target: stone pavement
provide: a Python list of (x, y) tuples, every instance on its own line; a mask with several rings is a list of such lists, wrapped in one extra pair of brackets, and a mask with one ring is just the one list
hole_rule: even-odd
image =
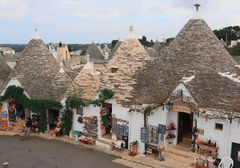
[(137, 168), (153, 168), (145, 165), (140, 164), (130, 161), (123, 159), (116, 159), (112, 161), (115, 163), (117, 163), (128, 167)]
[[(90, 149), (99, 151), (112, 155), (116, 156), (120, 159), (115, 159), (113, 162), (121, 164), (129, 167), (138, 168), (191, 168), (191, 164), (193, 161), (193, 153), (183, 148), (174, 147), (168, 146), (165, 153), (165, 161), (160, 161), (151, 157), (146, 157), (146, 156), (142, 154), (137, 154), (139, 155), (133, 157), (128, 155), (128, 151), (120, 152), (114, 150), (110, 150), (99, 146), (93, 145), (89, 145), (79, 142), (76, 141), (67, 137), (63, 136), (61, 137), (53, 138), (57, 140), (58, 140), (75, 145), (80, 148), (90, 148)], [(47, 133), (43, 134), (41, 133), (39, 134), (31, 134), (31, 136), (35, 136), (43, 138), (50, 140), (53, 139)], [(18, 136), (21, 134), (8, 131), (8, 132), (4, 131), (0, 131), (0, 135), (5, 135)]]

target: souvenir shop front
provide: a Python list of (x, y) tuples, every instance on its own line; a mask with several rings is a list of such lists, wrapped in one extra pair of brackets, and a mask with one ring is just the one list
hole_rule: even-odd
[(147, 118), (147, 127), (141, 129), (141, 140), (145, 145), (145, 152), (150, 153), (156, 154), (157, 153), (156, 149), (158, 144), (161, 143), (165, 145), (180, 145), (188, 150), (194, 150), (196, 137), (195, 139), (195, 135), (197, 126), (197, 122), (195, 113), (197, 109), (196, 105), (190, 95), (186, 90), (182, 91), (183, 87), (182, 88), (178, 88), (174, 91), (169, 100), (165, 102), (163, 106), (158, 108), (151, 112)]
[(83, 142), (92, 144), (101, 145), (103, 141), (106, 142), (111, 143), (112, 147), (117, 150), (121, 150), (128, 149), (129, 145), (129, 122), (128, 118), (129, 116), (128, 109), (121, 107), (115, 103), (105, 103), (100, 107), (91, 105), (87, 107), (85, 107), (80, 110), (75, 109), (73, 117), (73, 124), (72, 129), (71, 136)]
[(70, 133), (70, 138), (74, 138), (76, 141), (80, 141), (87, 144), (95, 144), (97, 139), (98, 139), (100, 132), (99, 124), (100, 122), (99, 118), (100, 116), (99, 111), (99, 107), (95, 107), (92, 105), (91, 105), (87, 107), (81, 107), (74, 109), (73, 110), (73, 119), (72, 130)]
[(8, 116), (8, 120), (10, 125), (16, 121), (23, 120), (24, 120), (28, 117), (31, 117), (31, 112), (24, 108), (20, 103), (15, 100), (17, 99), (9, 99), (3, 102), (3, 109), (6, 113), (7, 111)]
[(48, 126), (50, 130), (52, 130), (56, 128), (60, 115), (60, 113), (58, 109), (48, 109), (47, 113), (48, 119)]
[[(213, 168), (219, 164), (221, 158), (226, 157), (232, 158), (234, 162), (233, 168), (239, 168), (240, 164), (240, 133), (239, 135), (240, 120), (236, 119), (220, 118), (214, 118), (214, 114), (221, 114), (221, 112), (215, 112), (205, 109), (200, 110), (205, 112), (204, 113), (200, 112), (197, 116), (197, 121), (198, 125), (196, 131), (196, 135), (194, 161), (194, 165), (200, 167)], [(204, 115), (207, 113), (209, 115)]]
[(129, 141), (129, 123), (128, 121), (117, 118), (114, 114), (113, 116), (112, 121), (112, 142), (114, 149), (120, 150), (123, 149), (128, 149)]

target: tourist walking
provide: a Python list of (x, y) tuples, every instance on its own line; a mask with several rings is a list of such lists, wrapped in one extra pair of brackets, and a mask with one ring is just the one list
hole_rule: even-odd
[(32, 121), (30, 117), (28, 117), (26, 121), (25, 127), (24, 131), (25, 135), (30, 135), (32, 127)]

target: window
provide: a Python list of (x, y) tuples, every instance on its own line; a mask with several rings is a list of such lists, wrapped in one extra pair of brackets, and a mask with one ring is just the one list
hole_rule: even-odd
[(118, 69), (119, 68), (111, 68), (111, 73), (116, 73)]
[(83, 108), (81, 107), (77, 107), (76, 110), (76, 114), (83, 116)]
[(218, 130), (223, 130), (223, 124), (217, 123), (215, 123), (215, 129)]

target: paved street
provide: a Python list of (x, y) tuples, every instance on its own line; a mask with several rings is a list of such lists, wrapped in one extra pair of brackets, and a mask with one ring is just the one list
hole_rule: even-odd
[(91, 168), (95, 167), (100, 168), (125, 168), (127, 167), (112, 162), (112, 160), (116, 159), (115, 157), (83, 147), (78, 147), (71, 144), (66, 143), (56, 140), (46, 140), (39, 138), (35, 137), (11, 136), (0, 136), (0, 168), (4, 162), (9, 162), (9, 168)]

